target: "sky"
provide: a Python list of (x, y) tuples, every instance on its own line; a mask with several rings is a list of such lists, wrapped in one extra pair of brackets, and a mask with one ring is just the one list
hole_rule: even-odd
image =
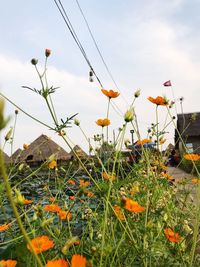
[[(184, 113), (200, 111), (199, 101), (200, 97), (200, 59), (199, 54), (200, 38), (199, 31), (200, 19), (199, 14), (200, 0), (172, 0), (168, 1), (158, 0), (128, 0), (124, 1), (120, 0), (79, 0), (80, 5), (89, 24), (102, 55), (117, 85), (116, 87), (103, 64), (75, 0), (63, 0), (62, 2), (79, 39), (94, 69), (102, 83), (104, 88), (109, 90), (120, 91), (120, 96), (113, 100), (121, 114), (112, 108), (110, 110), (110, 140), (113, 130), (117, 131), (124, 123), (122, 114), (126, 112), (133, 99), (134, 92), (141, 88), (141, 95), (137, 100), (134, 105), (138, 120), (141, 138), (145, 138), (148, 129), (155, 120), (155, 106), (146, 99), (150, 96), (155, 97), (160, 95), (176, 101), (176, 107), (171, 110), (173, 116), (181, 112), (179, 98), (184, 96), (183, 109)], [(25, 85), (40, 89), (39, 81), (34, 68), (30, 63), (31, 58), (39, 59), (38, 67), (42, 70), (44, 62), (44, 54), (45, 48), (51, 49), (53, 54), (49, 57), (47, 72), (49, 85), (60, 87), (52, 97), (58, 117), (63, 119), (77, 113), (83, 129), (87, 137), (92, 139), (93, 135), (101, 133), (101, 129), (94, 123), (97, 119), (106, 117), (107, 99), (101, 92), (101, 88), (97, 81), (89, 82), (89, 68), (86, 62), (75, 43), (60, 14), (53, 0), (33, 1), (20, 0), (16, 1), (1, 1), (0, 30), (1, 34), (0, 51), (0, 91), (21, 108), (35, 117), (48, 124), (54, 126), (42, 97), (21, 87)], [(69, 151), (58, 135), (34, 121), (19, 111), (13, 145), (13, 152), (18, 148), (22, 148), (24, 143), (28, 144), (35, 140), (41, 133), (46, 134)], [(88, 146), (84, 136), (75, 125), (66, 131), (73, 144), (77, 144), (87, 151)], [(5, 133), (14, 125), (15, 107), (6, 102), (6, 115), (11, 117), (6, 129), (1, 133), (1, 146), (3, 146)], [(166, 111), (165, 107), (159, 107), (159, 127), (162, 128), (162, 124), (166, 118)], [(166, 135), (167, 143), (173, 143), (174, 129), (171, 124)], [(166, 80), (172, 80), (172, 88), (162, 86)], [(11, 150), (10, 145), (6, 143), (5, 150), (10, 156)], [(130, 126), (126, 134), (126, 138), (130, 138)]]

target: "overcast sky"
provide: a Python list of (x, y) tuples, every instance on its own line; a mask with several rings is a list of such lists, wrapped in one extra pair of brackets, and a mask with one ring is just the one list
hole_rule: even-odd
[[(171, 100), (173, 96), (171, 88), (162, 85), (166, 80), (171, 80), (175, 98), (184, 97), (183, 108), (185, 112), (195, 112), (200, 111), (200, 74), (200, 58), (199, 54), (200, 38), (199, 32), (200, 18), (199, 14), (200, 6), (200, 0), (172, 0), (168, 1), (160, 0), (142, 0), (138, 1), (130, 0), (92, 0), (78, 0), (86, 17), (103, 56), (120, 90), (121, 96), (114, 101), (123, 114), (131, 102), (135, 91), (140, 88), (142, 93), (135, 105), (142, 137), (146, 138), (146, 132), (151, 123), (155, 121), (155, 106), (147, 100), (148, 96), (166, 95)], [(63, 119), (75, 113), (79, 113), (78, 117), (88, 137), (101, 132), (94, 122), (99, 118), (105, 118), (107, 104), (106, 97), (102, 95), (98, 82), (90, 83), (88, 77), (89, 68), (66, 27), (59, 13), (53, 0), (37, 0), (31, 1), (23, 0), (13, 1), (9, 0), (5, 1), (0, 0), (1, 5), (0, 28), (1, 37), (0, 46), (0, 90), (8, 97), (27, 112), (47, 123), (53, 125), (44, 103), (41, 98), (30, 91), (25, 90), (20, 86), (25, 85), (39, 88), (39, 82), (33, 67), (30, 63), (32, 57), (38, 58), (40, 68), (44, 61), (44, 49), (49, 47), (52, 51), (48, 66), (49, 84), (61, 87), (53, 97), (58, 117)], [(105, 89), (117, 90), (105, 68), (90, 36), (85, 23), (75, 0), (63, 0), (63, 4), (74, 28), (85, 50), (90, 61), (101, 81)], [(14, 142), (14, 150), (26, 143), (30, 143), (42, 133), (46, 134), (58, 143), (63, 144), (57, 135), (33, 121), (20, 112), (18, 117)], [(86, 149), (87, 145), (78, 129), (74, 126), (68, 133), (72, 141)], [(117, 130), (123, 123), (123, 118), (112, 109), (110, 110), (111, 129)], [(12, 117), (6, 131), (13, 125), (15, 107), (6, 103), (6, 114)], [(174, 130), (171, 126), (167, 135), (168, 143), (173, 143)], [(159, 118), (162, 122), (165, 118), (165, 108), (160, 108)], [(10, 155), (10, 148), (7, 144), (5, 151)], [(177, 109), (180, 113), (180, 105), (177, 100)], [(125, 136), (130, 137), (129, 130)], [(3, 144), (4, 131), (1, 137)], [(172, 113), (176, 115), (175, 108)]]

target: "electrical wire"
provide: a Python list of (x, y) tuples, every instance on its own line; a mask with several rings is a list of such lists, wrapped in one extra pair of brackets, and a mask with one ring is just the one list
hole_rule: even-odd
[(85, 15), (82, 9), (78, 0), (75, 0), (82, 16), (86, 24), (88, 30), (93, 41), (96, 48), (103, 63), (109, 75), (118, 91), (122, 94), (121, 95), (126, 103), (127, 104), (128, 104), (127, 101), (120, 91), (119, 87), (116, 82), (109, 68), (108, 67), (107, 63), (106, 63), (104, 58), (101, 52), (96, 40), (95, 39), (94, 34), (93, 34), (90, 26), (89, 25), (88, 20), (87, 20)]
[(90, 69), (93, 73), (101, 87), (103, 88), (103, 85), (96, 73), (90, 62), (84, 49), (74, 29), (66, 12), (65, 9), (62, 4), (60, 0), (54, 0), (54, 2), (56, 5), (64, 21), (72, 36), (77, 45), (86, 61)]

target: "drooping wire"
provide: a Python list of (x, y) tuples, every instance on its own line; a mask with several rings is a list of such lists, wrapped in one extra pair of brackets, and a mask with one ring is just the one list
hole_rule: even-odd
[(103, 88), (103, 85), (96, 73), (90, 62), (82, 45), (77, 35), (76, 34), (74, 29), (70, 21), (69, 17), (68, 17), (64, 7), (63, 6), (60, 0), (54, 0), (54, 2), (56, 5), (65, 23), (71, 34), (73, 38), (80, 50), (88, 65), (90, 69), (93, 73), (101, 87)]
[(88, 30), (93, 41), (96, 48), (103, 63), (109, 75), (117, 89), (121, 94), (121, 95), (126, 103), (127, 105), (127, 101), (124, 97), (120, 91), (119, 87), (116, 82), (109, 68), (108, 67), (107, 63), (106, 63), (104, 58), (100, 50), (96, 40), (95, 39), (94, 34), (93, 34), (88, 22), (80, 5), (78, 0), (75, 0), (82, 16), (86, 24)]

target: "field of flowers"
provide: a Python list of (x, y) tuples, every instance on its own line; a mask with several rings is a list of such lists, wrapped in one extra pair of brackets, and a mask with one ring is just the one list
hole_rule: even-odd
[[(169, 122), (164, 129), (160, 129), (158, 115), (161, 109), (166, 109), (169, 115), (170, 121), (176, 127), (171, 111), (174, 102), (158, 95), (155, 99), (150, 96), (147, 101), (151, 102), (156, 114), (156, 120), (145, 138), (141, 138), (137, 123), (137, 116), (134, 110), (134, 106), (140, 94), (139, 90), (134, 93), (132, 103), (124, 115), (124, 124), (120, 128), (118, 136), (112, 143), (108, 143), (108, 136), (111, 119), (109, 110), (111, 103), (119, 96), (118, 92), (101, 88), (102, 95), (108, 103), (107, 116), (96, 120), (96, 124), (102, 129), (102, 135), (95, 136), (97, 142), (101, 148), (91, 147), (91, 156), (83, 160), (74, 150), (75, 159), (66, 165), (58, 164), (53, 154), (42, 166), (33, 169), (22, 164), (12, 164), (6, 168), (2, 152), (0, 154), (0, 267), (31, 267), (35, 266), (58, 267), (121, 267), (143, 266), (148, 267), (200, 266), (199, 226), (200, 222), (200, 177), (197, 165), (200, 160), (200, 155), (194, 154), (182, 154), (183, 161), (189, 162), (196, 171), (196, 177), (191, 181), (184, 181), (182, 185), (185, 190), (179, 190), (179, 185), (168, 173), (165, 165), (166, 155), (160, 149), (165, 141), (165, 130)], [(35, 58), (31, 60), (41, 83), (41, 89), (25, 87), (43, 98), (52, 117), (53, 126), (45, 125), (50, 129), (55, 131), (65, 142), (67, 147), (72, 149), (65, 129), (72, 123), (84, 133), (78, 120), (75, 115), (59, 122), (57, 118), (51, 95), (56, 93), (56, 88), (48, 86), (46, 68), (48, 58), (51, 54), (51, 50), (45, 49), (45, 68), (41, 73), (37, 66), (38, 62)], [(122, 153), (122, 147), (128, 144), (124, 137), (130, 123), (138, 138), (137, 145), (141, 148), (137, 160), (129, 163)], [(7, 126), (7, 120), (4, 116), (4, 99), (0, 97), (0, 131)], [(196, 201), (187, 201), (188, 196), (187, 183), (191, 184), (196, 193)], [(152, 139), (157, 147), (151, 148), (145, 147), (145, 144), (152, 143)], [(6, 136), (6, 142), (12, 139), (12, 132)]]

